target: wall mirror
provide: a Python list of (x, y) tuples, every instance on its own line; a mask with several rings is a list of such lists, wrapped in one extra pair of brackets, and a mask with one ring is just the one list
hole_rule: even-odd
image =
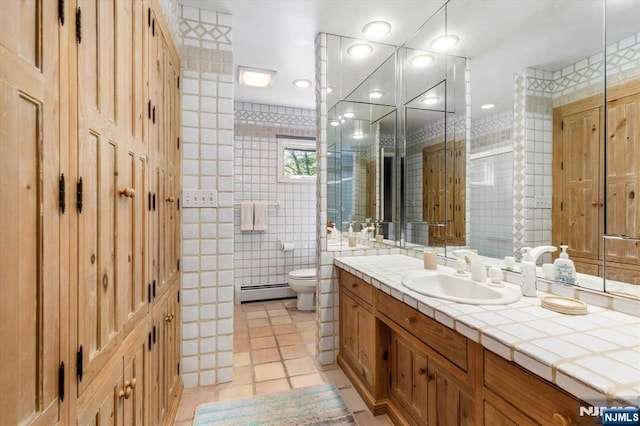
[(361, 240), (374, 240), (379, 234), (378, 241), (395, 244), (398, 226), (394, 222), (396, 218), (396, 145), (395, 141), (396, 115), (396, 47), (338, 36), (328, 35), (328, 52), (327, 85), (331, 92), (327, 94), (328, 112), (327, 138), (328, 142), (328, 229), (328, 251), (362, 247), (358, 244), (349, 246), (347, 236), (351, 233)]
[[(520, 257), (522, 247), (566, 244), (578, 271), (578, 285), (635, 297), (640, 294), (632, 284), (640, 284), (639, 211), (636, 196), (640, 166), (638, 130), (640, 121), (638, 98), (640, 75), (640, 4), (633, 2), (600, 1), (521, 1), (517, 2), (452, 0), (446, 6), (446, 29), (460, 38), (449, 50), (450, 54), (470, 59), (470, 138), (466, 155), (466, 243), (481, 254), (498, 259), (506, 255)], [(557, 253), (543, 255), (538, 264), (553, 261)]]

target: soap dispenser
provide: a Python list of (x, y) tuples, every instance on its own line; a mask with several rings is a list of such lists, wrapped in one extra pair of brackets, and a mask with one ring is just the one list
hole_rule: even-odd
[(566, 251), (568, 247), (567, 245), (560, 245), (562, 251), (559, 256), (553, 263), (553, 280), (561, 284), (570, 286), (576, 284), (576, 270), (573, 261), (569, 259), (568, 253)]
[(536, 296), (536, 262), (538, 257), (545, 252), (553, 252), (557, 250), (557, 248), (553, 246), (540, 246), (532, 249), (528, 248), (523, 248), (523, 259), (521, 264), (522, 282), (521, 292), (523, 296), (532, 297)]
[(348, 234), (348, 246), (351, 247), (356, 247), (357, 242), (357, 238), (356, 235), (353, 234), (353, 229), (352, 222), (349, 223)]

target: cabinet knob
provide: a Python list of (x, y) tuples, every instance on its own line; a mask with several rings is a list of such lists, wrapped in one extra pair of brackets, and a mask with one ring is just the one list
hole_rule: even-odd
[(567, 426), (570, 424), (566, 416), (562, 414), (558, 413), (554, 413), (553, 416), (553, 423), (559, 426)]
[(358, 283), (357, 282), (353, 282), (352, 284), (352, 288), (354, 288), (358, 287)]
[(176, 199), (172, 196), (170, 196), (166, 198), (165, 201), (168, 202), (173, 203), (175, 200)]
[(126, 187), (119, 190), (119, 195), (124, 196), (130, 198), (134, 198), (135, 196), (135, 189), (133, 188), (126, 188)]
[(130, 385), (127, 385), (123, 391), (122, 389), (119, 393), (119, 398), (129, 399), (132, 393), (132, 389)]
[(133, 389), (135, 388), (137, 381), (137, 379), (136, 378), (132, 378), (130, 384), (130, 388)]
[(405, 324), (410, 325), (411, 325), (412, 321), (413, 320), (409, 317), (405, 317), (404, 320)]
[(421, 368), (418, 370), (418, 374), (422, 376), (423, 375), (426, 373), (426, 369), (425, 368)]
[(352, 303), (352, 308), (354, 308), (354, 309), (358, 307), (358, 305), (354, 303), (353, 305)]

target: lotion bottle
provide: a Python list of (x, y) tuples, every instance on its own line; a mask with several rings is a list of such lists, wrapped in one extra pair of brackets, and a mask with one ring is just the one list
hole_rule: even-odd
[(348, 246), (351, 247), (356, 247), (357, 242), (357, 238), (356, 235), (353, 234), (353, 227), (351, 222), (350, 222), (348, 230)]
[(557, 259), (553, 262), (553, 280), (558, 283), (569, 286), (576, 284), (576, 270), (573, 261), (569, 259), (568, 253), (566, 251), (568, 247), (567, 245), (560, 245), (562, 251)]

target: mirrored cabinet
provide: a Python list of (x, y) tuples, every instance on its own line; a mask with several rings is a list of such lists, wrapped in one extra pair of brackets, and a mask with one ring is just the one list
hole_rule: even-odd
[[(350, 223), (359, 244), (368, 244), (376, 234), (360, 232), (380, 221), (384, 242), (412, 250), (428, 247), (447, 257), (458, 247), (472, 248), (501, 266), (504, 256), (521, 257), (523, 248), (544, 245), (565, 246), (578, 271), (578, 286), (640, 299), (640, 253), (640, 208), (637, 200), (640, 177), (640, 3), (619, 1), (518, 2), (450, 0), (399, 47), (329, 35), (327, 49), (328, 156), (329, 160), (328, 217), (337, 232), (333, 234), (336, 249), (346, 249)], [(542, 255), (539, 264), (552, 262), (559, 252)]]

